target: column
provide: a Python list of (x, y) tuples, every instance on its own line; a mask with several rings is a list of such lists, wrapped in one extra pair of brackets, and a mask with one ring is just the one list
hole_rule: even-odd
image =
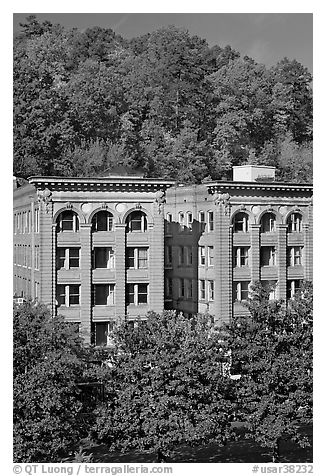
[(126, 299), (125, 295), (126, 281), (125, 256), (126, 243), (126, 239), (125, 224), (120, 224), (116, 223), (115, 226), (115, 236), (116, 242), (115, 256), (116, 278), (115, 294), (115, 298), (116, 318), (124, 319), (126, 312)]
[(149, 234), (149, 240), (150, 244), (149, 251), (149, 309), (160, 314), (164, 308), (164, 206), (162, 203), (159, 207), (155, 202), (154, 207), (154, 219), (153, 224), (148, 224)]
[(52, 224), (53, 216), (53, 203), (51, 202), (45, 204), (41, 202), (40, 211), (40, 265), (40, 301), (47, 305), (53, 314), (55, 307), (55, 283), (53, 280), (53, 274), (55, 271), (55, 243), (53, 243), (53, 228)]
[(278, 271), (278, 299), (286, 299), (287, 279), (287, 224), (277, 224), (277, 241)]
[(257, 224), (250, 224), (251, 236), (250, 235), (251, 240), (251, 282), (260, 281), (260, 229), (261, 225)]
[(91, 275), (92, 271), (91, 260), (91, 224), (80, 223), (80, 241), (81, 245), (80, 258), (80, 275), (81, 279), (80, 296), (80, 316), (81, 322), (80, 331), (85, 343), (91, 343), (91, 325), (92, 319), (91, 296)]
[(232, 231), (232, 227), (230, 227), (230, 213), (229, 206), (226, 204), (218, 202), (216, 208), (214, 216), (215, 218), (215, 235), (214, 240), (215, 254), (214, 258), (215, 276), (215, 303), (214, 307), (215, 313), (215, 319), (225, 322), (230, 322), (232, 315)]
[(311, 224), (303, 224), (304, 246), (304, 259), (303, 263), (304, 267), (304, 279), (311, 281), (312, 281), (313, 277), (313, 244), (312, 229), (310, 225)]
[(34, 213), (34, 209), (35, 205), (34, 203), (33, 196), (30, 196), (31, 200), (30, 208), (31, 216), (30, 228), (31, 238), (31, 298), (35, 300), (35, 234)]

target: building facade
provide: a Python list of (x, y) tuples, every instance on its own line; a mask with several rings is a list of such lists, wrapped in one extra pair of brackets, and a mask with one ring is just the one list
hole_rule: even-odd
[(141, 176), (88, 178), (31, 177), (27, 183), (14, 189), (14, 293), (42, 301), (50, 307), (53, 314), (61, 314), (70, 322), (78, 324), (86, 341), (101, 345), (108, 343), (110, 330), (119, 319), (127, 319), (132, 323), (152, 310), (175, 309), (189, 315), (208, 312), (218, 320), (229, 321), (233, 315), (246, 312), (243, 303), (247, 298), (251, 282), (259, 281), (271, 287), (271, 298), (289, 298), (296, 292), (302, 280), (312, 280), (312, 186), (306, 185), (277, 183), (273, 181), (274, 168), (245, 166), (234, 171), (236, 182), (210, 182), (199, 185), (183, 186), (170, 181), (155, 179), (145, 179)]

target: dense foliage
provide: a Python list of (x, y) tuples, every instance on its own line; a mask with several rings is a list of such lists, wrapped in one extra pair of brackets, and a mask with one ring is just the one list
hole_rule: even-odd
[(300, 424), (312, 424), (312, 398), (313, 384), (312, 380), (313, 362), (312, 321), (312, 290), (311, 283), (306, 283), (294, 299), (289, 301), (287, 306), (280, 301), (269, 301), (269, 291), (258, 284), (254, 286), (248, 305), (250, 316), (234, 319), (229, 329), (229, 344), (232, 349), (233, 368), (242, 376), (236, 383), (236, 390), (240, 412), (239, 418), (247, 424), (247, 436), (253, 438), (261, 445), (272, 448), (275, 461), (279, 457), (278, 450), (281, 437), (287, 437), (303, 446), (307, 445), (307, 440), (300, 432)]
[(96, 439), (109, 445), (112, 449), (125, 450), (135, 449), (156, 451), (159, 460), (180, 444), (201, 445), (213, 442), (224, 445), (232, 436), (231, 417), (233, 413), (234, 397), (231, 380), (221, 370), (225, 355), (221, 342), (221, 336), (209, 318), (201, 316), (190, 320), (171, 311), (167, 311), (160, 315), (150, 312), (147, 322), (132, 330), (127, 324), (120, 326), (115, 335), (116, 347), (113, 366), (110, 378), (110, 397), (98, 410), (97, 424), (93, 431)]
[(61, 456), (84, 435), (87, 430), (83, 422), (79, 417), (83, 409), (78, 383), (88, 379), (91, 372), (93, 380), (97, 374), (85, 365), (89, 357), (76, 330), (59, 317), (52, 318), (46, 307), (28, 302), (21, 306), (14, 307), (13, 324), (13, 351), (14, 441), (14, 462), (58, 462)]
[(81, 32), (75, 29), (69, 30), (49, 22), (40, 23), (32, 16), (27, 18), (21, 33), (14, 39), (14, 174), (23, 177), (38, 174), (96, 176), (117, 165), (143, 169), (146, 175), (173, 178), (179, 181), (200, 183), (205, 178), (219, 179), (230, 178), (232, 166), (252, 161), (276, 165), (279, 179), (293, 181), (312, 181), (312, 78), (308, 70), (295, 60), (284, 59), (270, 69), (246, 57), (242, 58), (231, 47), (208, 46), (206, 41), (173, 26), (127, 41), (109, 29), (94, 27)]

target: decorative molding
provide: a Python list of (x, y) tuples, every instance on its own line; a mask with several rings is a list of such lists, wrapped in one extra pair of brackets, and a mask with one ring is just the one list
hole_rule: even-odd
[(215, 205), (220, 207), (224, 207), (224, 214), (227, 215), (231, 207), (230, 200), (230, 195), (227, 193), (215, 192), (213, 196), (213, 198)]
[(138, 202), (135, 204), (135, 208), (139, 210), (142, 208), (142, 204), (141, 206), (140, 202)]
[(71, 210), (73, 207), (70, 201), (68, 201), (65, 206), (66, 206), (66, 209)]
[(108, 208), (108, 207), (107, 203), (103, 202), (101, 204), (101, 208), (105, 210), (109, 209)]
[(46, 212), (47, 214), (49, 211), (49, 207), (50, 203), (52, 200), (52, 192), (47, 188), (43, 189), (45, 190), (37, 190), (37, 194), (38, 202), (43, 205)]
[(164, 204), (166, 200), (165, 199), (165, 193), (162, 191), (160, 190), (156, 192), (156, 198), (155, 200), (157, 204), (158, 208), (158, 212), (161, 213), (163, 208), (163, 204)]

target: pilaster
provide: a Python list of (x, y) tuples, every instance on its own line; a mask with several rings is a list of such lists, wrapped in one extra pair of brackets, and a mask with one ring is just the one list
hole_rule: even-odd
[(286, 299), (287, 277), (287, 224), (277, 224), (277, 241), (278, 247), (277, 245), (278, 267), (278, 299)]
[(125, 253), (126, 243), (126, 239), (125, 224), (115, 223), (115, 236), (116, 242), (115, 257), (116, 275), (115, 298), (116, 317), (123, 319), (126, 314), (126, 299), (125, 295), (126, 285)]
[(309, 224), (303, 224), (304, 244), (304, 279), (312, 281), (313, 277), (313, 241), (311, 225)]
[(53, 241), (53, 228), (52, 224), (53, 210), (53, 203), (50, 202), (45, 205), (40, 206), (40, 300), (48, 306), (53, 313), (55, 307), (54, 286), (53, 275), (55, 268), (54, 264), (55, 256), (55, 244)]
[(164, 307), (164, 204), (162, 203), (157, 206), (155, 203), (154, 208), (154, 219), (153, 224), (149, 224), (149, 238), (150, 242), (149, 253), (149, 309), (159, 313), (163, 311)]
[(251, 224), (250, 227), (251, 235), (250, 233), (251, 245), (251, 282), (260, 281), (260, 231), (261, 225), (257, 224)]
[(232, 227), (230, 227), (230, 213), (229, 198), (225, 196), (221, 201), (218, 197), (215, 201), (216, 207), (214, 215), (215, 221), (215, 235), (214, 239), (215, 251), (214, 261), (215, 273), (215, 319), (225, 322), (230, 322), (232, 315)]
[(92, 314), (91, 301), (91, 275), (92, 271), (91, 260), (91, 224), (86, 224), (82, 223), (80, 226), (80, 240), (81, 244), (80, 259), (80, 273), (81, 277), (80, 300), (80, 312), (81, 324), (80, 331), (81, 335), (84, 339), (85, 343), (91, 343), (91, 318)]

